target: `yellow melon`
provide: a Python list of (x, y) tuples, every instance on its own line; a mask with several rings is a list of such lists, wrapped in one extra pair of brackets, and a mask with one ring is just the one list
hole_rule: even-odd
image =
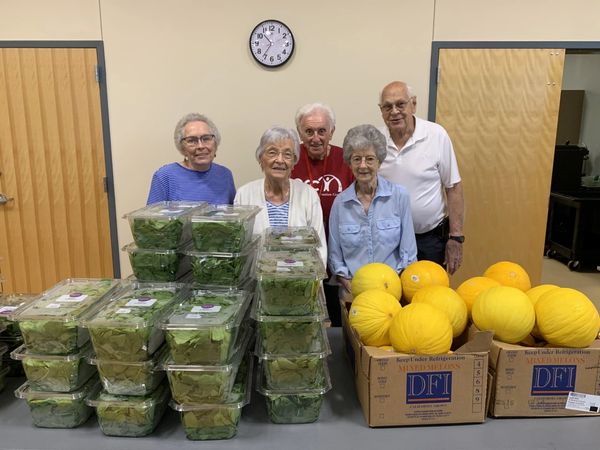
[(535, 323), (535, 315), (534, 308), (528, 296), (522, 291), (516, 288), (507, 286), (496, 286), (488, 289), (480, 294), (476, 299), (472, 308), (472, 318), (474, 323), (480, 330), (489, 331), (494, 331), (496, 339), (509, 343), (518, 343), (530, 334)]
[(402, 308), (397, 298), (384, 291), (374, 289), (365, 291), (354, 298), (349, 311), (349, 321), (351, 326), (355, 328), (362, 341), (365, 345), (376, 346), (390, 345), (388, 330), (392, 319)]
[(463, 299), (451, 288), (443, 286), (427, 286), (418, 290), (413, 297), (411, 303), (427, 303), (443, 311), (448, 317), (451, 323), (453, 331), (453, 337), (459, 336), (464, 330), (466, 326), (468, 317), (467, 307)]
[(484, 273), (484, 276), (494, 279), (504, 286), (514, 287), (524, 292), (525, 292), (531, 288), (531, 284), (529, 276), (523, 267), (516, 263), (508, 261), (500, 261), (488, 267)]
[(395, 350), (404, 353), (429, 355), (446, 353), (450, 350), (452, 342), (452, 327), (446, 314), (440, 310), (426, 303), (421, 302), (408, 305), (400, 310), (393, 319), (389, 329), (389, 335), (391, 343)]
[(421, 288), (432, 285), (449, 286), (449, 278), (447, 273), (443, 267), (432, 261), (423, 260), (412, 263), (403, 270), (400, 277), (403, 289), (403, 298), (408, 302), (410, 302), (415, 293)]
[(402, 293), (402, 288), (400, 279), (395, 270), (386, 264), (380, 263), (369, 263), (359, 268), (354, 275), (351, 283), (352, 293), (354, 298), (365, 291), (373, 289), (379, 289), (387, 292), (399, 300)]
[[(558, 288), (560, 287), (552, 284), (543, 284), (530, 288), (526, 293), (530, 299), (535, 309), (535, 304), (540, 297), (547, 292)], [(531, 335), (539, 339), (544, 339), (539, 332), (538, 328), (536, 324), (532, 330)]]
[(482, 292), (491, 287), (500, 285), (499, 282), (491, 278), (480, 276), (476, 276), (466, 280), (457, 287), (456, 291), (464, 301), (467, 307), (469, 316), (470, 316), (473, 303), (478, 295)]
[(600, 319), (597, 309), (588, 297), (579, 291), (568, 288), (559, 288), (551, 290), (540, 296), (535, 305), (536, 321), (540, 335), (550, 344), (561, 347), (583, 348), (589, 346), (598, 335)]

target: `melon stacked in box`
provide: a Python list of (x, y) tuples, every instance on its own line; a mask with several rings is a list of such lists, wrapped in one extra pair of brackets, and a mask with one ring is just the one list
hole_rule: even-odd
[(119, 280), (81, 279), (67, 279), (46, 291), (25, 306), (14, 311), (9, 318), (17, 322), (25, 344), (12, 351), (11, 357), (22, 362), (27, 381), (14, 392), (16, 396), (26, 400), (30, 408), (34, 425), (39, 427), (58, 428), (73, 428), (87, 421), (93, 411), (85, 402), (99, 385), (95, 368), (87, 362), (87, 358), (92, 351), (88, 331), (82, 327), (84, 320), (100, 308), (111, 294), (120, 288)]
[(166, 201), (152, 204), (128, 213), (123, 217), (128, 219), (134, 240), (134, 242), (124, 246), (123, 250), (128, 252), (130, 261), (135, 278), (140, 281), (163, 282), (173, 282), (179, 280), (190, 271), (190, 259), (184, 252), (191, 238), (190, 215), (195, 211), (200, 210), (207, 206), (206, 202)]
[(169, 351), (161, 367), (166, 371), (173, 398), (170, 406), (179, 412), (186, 436), (192, 440), (227, 439), (236, 435), (243, 406), (249, 402), (252, 369), (248, 349), (254, 337), (254, 329), (249, 324), (248, 315), (253, 293), (245, 289), (255, 257), (257, 241), (252, 239), (253, 221), (260, 208), (249, 206), (214, 205), (194, 212), (190, 217), (192, 241), (184, 252), (191, 258), (193, 291), (189, 299), (177, 305), (163, 321), (161, 327), (165, 330)]
[(5, 387), (5, 377), (14, 377), (24, 375), (22, 364), (20, 360), (12, 359), (10, 355), (12, 351), (19, 347), (23, 344), (23, 339), (17, 323), (10, 320), (10, 317), (16, 314), (17, 310), (23, 308), (33, 301), (38, 296), (31, 294), (0, 294), (0, 331), (0, 361), (0, 391)]
[(258, 255), (256, 269), (256, 300), (252, 314), (257, 322), (258, 334), (255, 350), (259, 363), (257, 389), (265, 398), (269, 417), (273, 423), (308, 423), (318, 420), (324, 394), (331, 388), (326, 358), (331, 353), (323, 321), (327, 316), (322, 293), (322, 280), (327, 274), (317, 249), (321, 244), (315, 230), (309, 227), (268, 228), (264, 235), (264, 243)]
[(164, 372), (159, 369), (159, 364), (167, 349), (163, 330), (159, 326), (161, 320), (171, 308), (188, 297), (189, 291), (186, 285), (175, 283), (155, 283), (135, 281), (124, 281), (121, 289), (92, 316), (83, 321), (83, 325), (89, 330), (95, 356), (89, 360), (96, 365), (102, 382), (103, 389), (99, 389), (87, 400), (87, 404), (95, 408), (102, 432), (106, 435), (136, 437), (148, 435), (156, 428), (168, 405), (170, 394)]

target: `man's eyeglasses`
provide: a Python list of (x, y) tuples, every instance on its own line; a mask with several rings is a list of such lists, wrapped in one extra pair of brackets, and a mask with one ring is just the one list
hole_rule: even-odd
[(391, 103), (387, 102), (380, 105), (380, 108), (383, 112), (388, 113), (392, 112), (394, 108), (401, 112), (405, 111), (407, 109), (411, 102), (411, 100), (407, 101), (400, 101), (393, 103)]
[(361, 156), (355, 155), (357, 156), (352, 156), (350, 159), (351, 164), (355, 166), (359, 166), (362, 162), (364, 160), (367, 166), (372, 166), (376, 164), (378, 160), (377, 157), (373, 156)]
[(181, 139), (181, 142), (188, 146), (193, 146), (197, 145), (201, 142), (203, 144), (208, 144), (212, 143), (215, 139), (215, 135), (211, 134), (205, 134), (207, 135), (195, 136), (189, 136)]
[(273, 149), (269, 149), (271, 150), (266, 150), (264, 154), (265, 154), (268, 159), (275, 159), (280, 155), (282, 156), (283, 160), (287, 161), (291, 161), (294, 160), (295, 156), (293, 152), (291, 151), (286, 151), (288, 150), (281, 151)]

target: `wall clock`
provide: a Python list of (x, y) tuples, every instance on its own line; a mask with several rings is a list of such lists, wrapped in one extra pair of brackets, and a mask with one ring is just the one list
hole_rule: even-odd
[(289, 27), (282, 22), (277, 20), (265, 20), (256, 25), (250, 35), (249, 42), (250, 50), (255, 60), (263, 66), (272, 67), (277, 67), (282, 65), (289, 61), (293, 53), (295, 47), (295, 43), (293, 35)]

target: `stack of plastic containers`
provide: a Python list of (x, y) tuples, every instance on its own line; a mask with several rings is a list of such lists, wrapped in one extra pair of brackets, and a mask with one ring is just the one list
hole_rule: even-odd
[[(4, 295), (0, 295), (0, 329), (4, 329), (0, 334), (0, 353), (2, 353), (0, 360), (0, 387), (4, 385), (4, 377), (10, 377), (23, 376), (24, 374), (21, 362), (10, 357), (10, 352), (23, 344), (23, 339), (17, 323), (10, 320), (9, 317), (15, 314), (18, 309), (22, 309), (34, 300), (38, 296), (31, 294), (8, 294)], [(3, 353), (1, 349), (5, 349)]]
[(18, 323), (25, 344), (10, 353), (13, 358), (21, 360), (28, 381), (15, 391), (15, 395), (26, 400), (30, 408), (34, 425), (39, 427), (62, 428), (71, 428), (82, 424), (87, 420), (93, 411), (84, 401), (98, 385), (96, 371), (85, 361), (90, 351), (88, 331), (82, 327), (84, 320), (99, 309), (120, 286), (119, 280), (81, 279), (66, 279), (42, 294), (25, 307), (18, 309), (9, 317)]
[(269, 419), (275, 423), (308, 423), (318, 420), (324, 394), (331, 388), (326, 358), (331, 353), (323, 321), (327, 318), (322, 291), (321, 280), (327, 275), (317, 249), (320, 244), (317, 233), (311, 228), (303, 227), (267, 228), (264, 237), (264, 245), (258, 257), (256, 266), (257, 298), (253, 313), (259, 331), (255, 349), (259, 362), (257, 390), (265, 397)]
[(228, 290), (196, 290), (189, 299), (179, 304), (163, 322), (161, 327), (165, 330), (169, 353), (162, 365), (167, 374), (173, 398), (172, 408), (181, 412), (181, 419), (187, 437), (192, 440), (227, 439), (236, 435), (242, 407), (248, 402), (249, 391), (246, 386), (251, 375), (251, 360), (248, 351), (254, 332), (247, 319), (252, 296), (250, 292), (232, 289)]
[(159, 326), (161, 318), (168, 313), (169, 309), (186, 298), (189, 292), (185, 285), (174, 283), (150, 283), (135, 281), (123, 282), (123, 287), (92, 316), (82, 323), (89, 330), (95, 355), (90, 361), (97, 366), (103, 388), (87, 399), (87, 404), (95, 408), (102, 432), (107, 435), (136, 437), (147, 435), (155, 429), (168, 405), (170, 394), (164, 378), (164, 372), (158, 369), (159, 362), (166, 350), (163, 331)]
[(134, 275), (138, 281), (163, 282), (173, 282), (182, 278), (190, 271), (190, 258), (183, 253), (191, 237), (190, 223), (189, 219), (192, 212), (203, 209), (208, 204), (204, 202), (169, 201), (155, 203), (127, 214), (123, 217), (128, 219), (133, 236), (134, 242), (124, 246), (123, 250), (128, 252), (130, 261)]

